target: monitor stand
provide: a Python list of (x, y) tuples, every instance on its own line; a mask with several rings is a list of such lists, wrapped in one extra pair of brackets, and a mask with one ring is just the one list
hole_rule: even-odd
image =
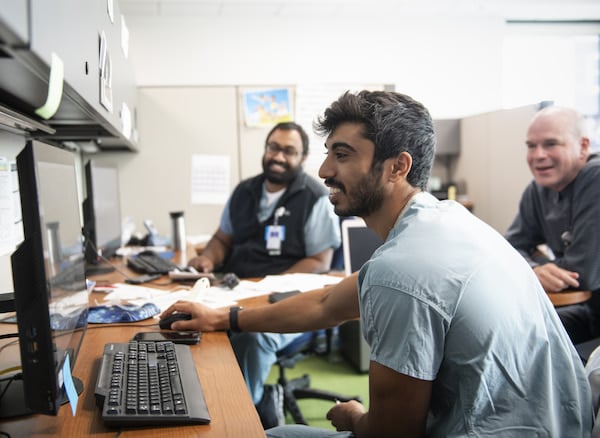
[(112, 266), (108, 264), (94, 265), (96, 264), (86, 264), (85, 269), (85, 273), (86, 277), (105, 274), (115, 271), (115, 267)]
[[(77, 395), (81, 395), (84, 387), (83, 383), (79, 378), (72, 376), (73, 384), (75, 389), (77, 393)], [(63, 387), (60, 392), (58, 399), (58, 401), (61, 406), (70, 402), (69, 401), (66, 391), (64, 389), (64, 384)]]
[(0, 400), (0, 419), (4, 419), (23, 416), (35, 413), (28, 408), (27, 409), (24, 398), (23, 380), (14, 380), (12, 381), (4, 381), (0, 383), (0, 390), (3, 394)]
[(0, 293), (0, 313), (10, 312), (14, 312), (15, 310), (14, 293), (10, 292), (12, 293)]
[[(0, 382), (0, 394), (2, 394), (0, 401), (0, 419), (2, 420), (35, 414), (35, 412), (28, 408), (26, 404), (24, 394), (23, 380), (10, 380)], [(82, 394), (83, 388), (83, 382), (79, 379), (73, 376), (73, 382), (78, 395)], [(62, 389), (58, 400), (61, 406), (69, 402), (66, 392)]]

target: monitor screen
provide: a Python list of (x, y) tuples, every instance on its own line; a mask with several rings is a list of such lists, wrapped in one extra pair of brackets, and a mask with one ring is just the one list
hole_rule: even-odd
[[(84, 234), (86, 241), (85, 251), (87, 264), (98, 264), (101, 257), (108, 258), (113, 257), (122, 243), (120, 199), (118, 172), (118, 168), (98, 164), (91, 160), (85, 166), (86, 186), (86, 198), (83, 204), (84, 222)], [(88, 267), (88, 271), (93, 270), (93, 267)]]
[(372, 230), (366, 226), (365, 222), (360, 218), (345, 219), (342, 223), (342, 244), (344, 259), (344, 266), (345, 274), (349, 275), (353, 272), (358, 271), (366, 261), (370, 258), (373, 253), (383, 242), (381, 238)]
[[(32, 412), (55, 415), (62, 403), (66, 401), (64, 390), (64, 363), (69, 360), (69, 367), (73, 371), (79, 349), (87, 326), (88, 300), (85, 277), (79, 201), (77, 185), (75, 158), (72, 153), (37, 141), (29, 141), (17, 159), (24, 238), (11, 257), (22, 372), (22, 390), (24, 402), (21, 413)], [(9, 404), (12, 411), (18, 408), (3, 398), (0, 410), (3, 416)], [(81, 390), (81, 382), (75, 381), (76, 386)]]

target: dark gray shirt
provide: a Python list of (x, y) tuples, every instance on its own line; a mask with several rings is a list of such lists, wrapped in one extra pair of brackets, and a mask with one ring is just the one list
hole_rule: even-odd
[(575, 179), (561, 193), (540, 186), (533, 181), (525, 190), (520, 201), (518, 214), (504, 237), (528, 260), (531, 266), (548, 262), (547, 259), (539, 258), (533, 259), (532, 255), (539, 244), (546, 244), (552, 251), (557, 259), (552, 261), (560, 267), (579, 273), (580, 288), (584, 290), (600, 290), (600, 156), (592, 155)]

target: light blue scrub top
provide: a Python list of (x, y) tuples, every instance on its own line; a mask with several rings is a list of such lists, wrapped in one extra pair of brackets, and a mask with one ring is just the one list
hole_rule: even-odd
[(363, 267), (359, 275), (359, 296), (363, 334), (371, 347), (371, 360), (406, 375), (434, 382), (427, 428), (427, 437), (474, 436), (516, 436), (581, 437), (590, 435), (592, 420), (591, 395), (584, 369), (554, 309), (529, 265), (498, 233), (454, 201), (439, 201), (426, 192), (414, 197), (397, 221), (386, 241)]

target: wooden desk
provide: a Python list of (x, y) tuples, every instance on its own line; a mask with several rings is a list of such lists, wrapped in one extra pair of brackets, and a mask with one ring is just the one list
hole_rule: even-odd
[(547, 294), (554, 306), (558, 307), (585, 302), (590, 299), (592, 294), (591, 291), (571, 291), (567, 290), (567, 291), (552, 293), (548, 292)]
[[(168, 437), (196, 436), (221, 438), (226, 437), (264, 437), (265, 434), (245, 384), (227, 336), (225, 332), (204, 333), (199, 344), (191, 347), (193, 356), (212, 420), (209, 425), (197, 425), (174, 427), (111, 429), (105, 427), (100, 417), (100, 411), (95, 402), (94, 391), (100, 359), (104, 344), (108, 342), (128, 342), (136, 332), (157, 330), (158, 326), (150, 327), (139, 327), (152, 321), (146, 320), (129, 326), (89, 325), (72, 374), (84, 382), (84, 392), (80, 395), (77, 410), (77, 415), (73, 418), (69, 404), (62, 406), (57, 417), (37, 415), (4, 421), (0, 425), (0, 430), (8, 433), (13, 437), (75, 437), (92, 435), (99, 438), (110, 437)], [(0, 369), (18, 359), (18, 345), (5, 348), (0, 359)], [(96, 277), (99, 279), (122, 282), (122, 277), (117, 272)], [(4, 325), (0, 329), (5, 332), (15, 331), (16, 326)], [(1, 340), (2, 344), (11, 340)]]

